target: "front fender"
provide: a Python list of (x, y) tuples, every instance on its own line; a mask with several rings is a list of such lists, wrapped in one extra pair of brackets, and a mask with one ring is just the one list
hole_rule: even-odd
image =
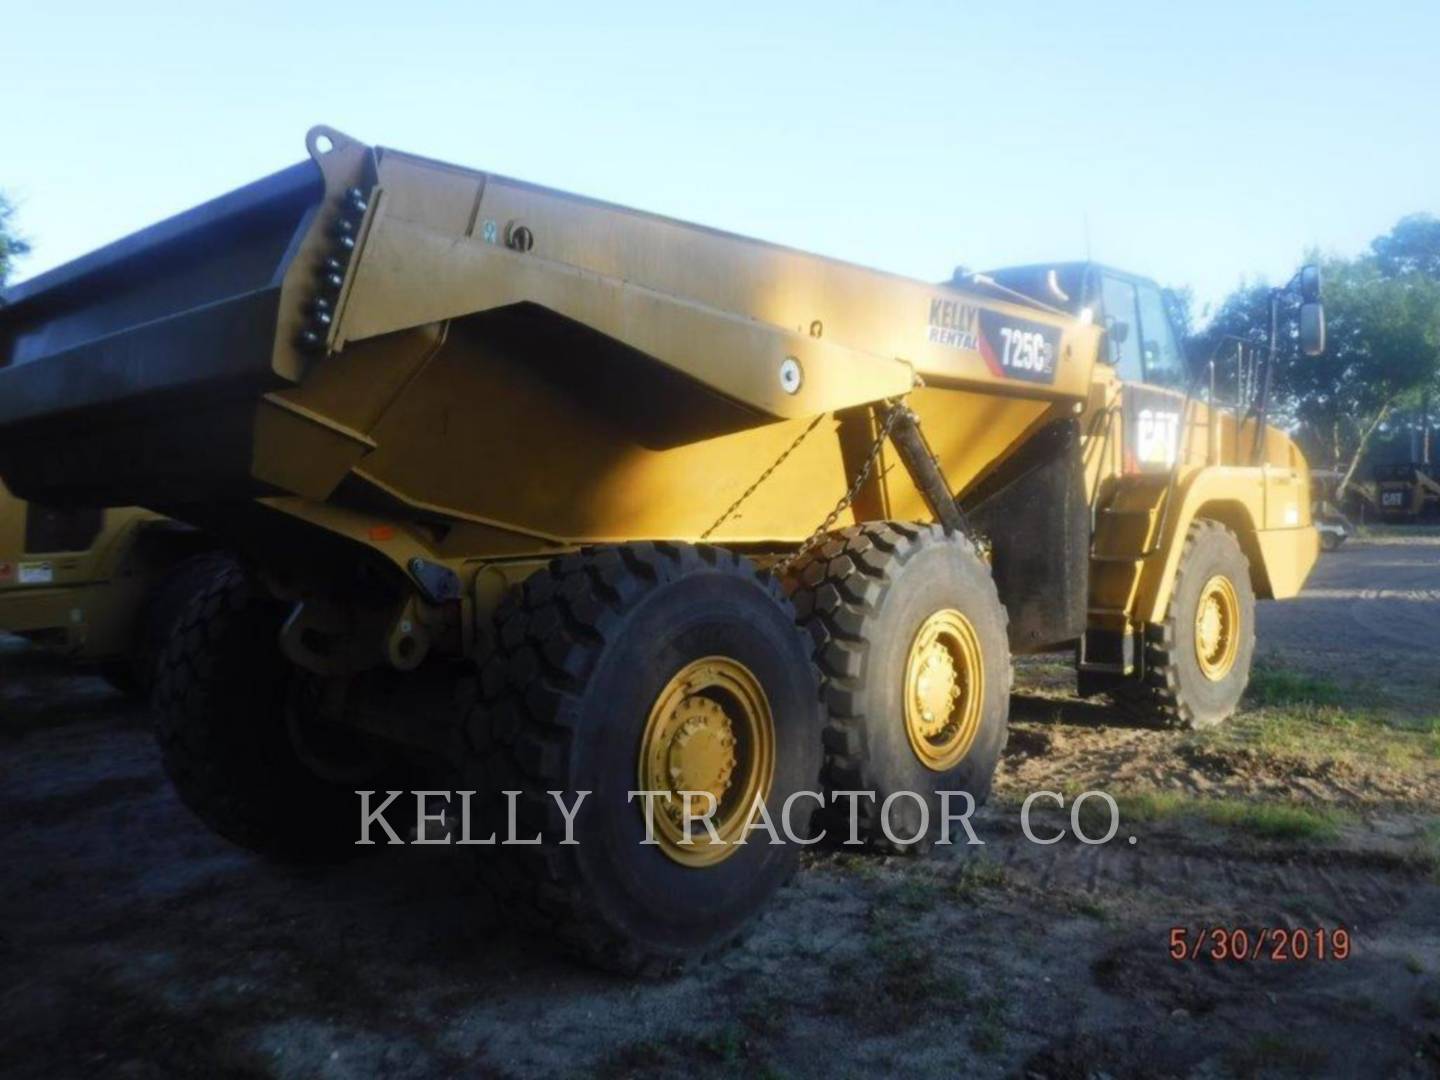
[(1296, 595), (1319, 555), (1319, 538), (1306, 513), (1295, 526), (1265, 529), (1265, 471), (1260, 467), (1207, 466), (1191, 470), (1178, 479), (1168, 515), (1161, 512), (1165, 523), (1154, 554), (1145, 561), (1136, 595), (1133, 615), (1139, 621), (1155, 623), (1163, 620), (1188, 530), (1196, 518), (1220, 521), (1234, 532), (1250, 564), (1252, 586), (1258, 599), (1281, 599)]

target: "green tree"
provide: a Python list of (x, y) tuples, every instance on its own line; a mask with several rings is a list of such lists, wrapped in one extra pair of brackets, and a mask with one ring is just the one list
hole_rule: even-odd
[(1332, 264), (1325, 296), (1330, 343), (1325, 357), (1293, 359), (1286, 374), (1285, 390), (1297, 402), (1296, 418), (1318, 432), (1328, 431), (1334, 462), (1344, 469), (1339, 492), (1351, 482), (1376, 430), (1397, 408), (1414, 409), (1440, 369), (1440, 280), (1413, 271), (1397, 276), (1387, 276), (1374, 259)]
[(1418, 213), (1402, 217), (1388, 233), (1375, 239), (1371, 246), (1380, 272), (1386, 276), (1395, 277), (1417, 273), (1440, 281), (1440, 219), (1430, 214)]
[(1182, 340), (1190, 340), (1195, 334), (1194, 299), (1193, 290), (1188, 286), (1174, 288), (1165, 288), (1162, 292), (1162, 298), (1166, 311)]
[[(1405, 216), (1385, 235), (1375, 239), (1371, 246), (1382, 273), (1391, 276), (1419, 274), (1440, 282), (1440, 219), (1431, 214), (1419, 213)], [(1419, 392), (1418, 401), (1408, 402), (1396, 410), (1393, 440), (1398, 442), (1407, 456), (1411, 453), (1411, 432), (1421, 432), (1426, 447), (1431, 441), (1432, 408), (1440, 399), (1440, 369), (1435, 378)]]
[(12, 224), (13, 206), (4, 195), (0, 193), (0, 286), (4, 285), (12, 269), (16, 258), (25, 254), (30, 250), (28, 243), (15, 233)]
[[(1353, 259), (1333, 258), (1323, 262), (1328, 347), (1322, 357), (1305, 357), (1299, 350), (1294, 330), (1293, 307), (1282, 311), (1277, 340), (1277, 361), (1271, 386), (1270, 419), (1293, 429), (1314, 456), (1343, 471), (1341, 490), (1351, 482), (1377, 429), (1396, 410), (1417, 407), (1427, 387), (1433, 387), (1440, 376), (1440, 281), (1406, 263), (1383, 264), (1378, 254)], [(1265, 284), (1245, 285), (1228, 297), (1211, 323), (1197, 338), (1197, 356), (1224, 355), (1226, 342), (1238, 338), (1254, 344), (1262, 352), (1268, 347), (1270, 290)]]

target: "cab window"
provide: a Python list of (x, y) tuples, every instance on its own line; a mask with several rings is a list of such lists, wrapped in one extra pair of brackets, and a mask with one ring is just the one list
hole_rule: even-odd
[(1134, 284), (1105, 274), (1102, 278), (1102, 306), (1112, 362), (1123, 381), (1143, 382), (1140, 339), (1137, 315), (1136, 290)]
[(1140, 319), (1137, 336), (1146, 383), (1177, 388), (1183, 387), (1185, 376), (1184, 360), (1164, 305), (1163, 298), (1158, 288), (1152, 285), (1141, 285), (1138, 289)]

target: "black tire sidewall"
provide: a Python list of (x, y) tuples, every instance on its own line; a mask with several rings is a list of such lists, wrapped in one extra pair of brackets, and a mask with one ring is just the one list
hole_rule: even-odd
[(157, 678), (154, 712), (163, 763), (182, 802), (214, 831), (245, 848), (283, 860), (328, 860), (366, 850), (354, 845), (359, 836), (360, 803), (352, 788), (319, 778), (301, 761), (290, 738), (288, 723), (297, 672), (280, 651), (277, 637), (286, 608), (262, 594), (233, 561), (217, 558), (208, 574), (197, 574), (192, 594), (181, 608)]
[[(1234, 712), (1248, 684), (1255, 645), (1255, 599), (1246, 558), (1232, 535), (1222, 528), (1206, 527), (1199, 532), (1185, 557), (1170, 606), (1171, 661), (1179, 678), (1182, 695), (1192, 714), (1189, 721), (1196, 726), (1209, 726)], [(1208, 580), (1222, 573), (1236, 589), (1242, 635), (1232, 668), (1222, 680), (1212, 680), (1201, 671), (1195, 648), (1195, 618), (1200, 595)]]
[[(779, 830), (783, 800), (795, 791), (820, 791), (820, 728), (816, 681), (803, 643), (788, 612), (758, 582), (720, 573), (698, 573), (661, 585), (630, 612), (590, 677), (577, 717), (577, 736), (571, 745), (567, 802), (573, 803), (574, 791), (592, 791), (576, 817), (574, 857), (602, 919), (625, 934), (643, 940), (650, 951), (682, 958), (708, 948), (739, 930), (795, 870), (800, 849), (796, 844), (771, 845), (764, 829), (749, 833), (747, 842), (720, 863), (704, 868), (683, 867), (657, 846), (646, 844), (641, 800), (628, 801), (628, 792), (639, 788), (638, 749), (651, 708), (669, 679), (685, 664), (705, 656), (724, 655), (743, 663), (765, 689), (775, 724), (775, 769), (767, 808)], [(814, 799), (798, 799), (792, 816), (796, 836), (806, 837)]]
[[(859, 710), (868, 720), (864, 735), (866, 742), (866, 778), (876, 791), (874, 809), (878, 816), (886, 797), (897, 791), (913, 791), (924, 798), (929, 809), (926, 836), (933, 839), (941, 835), (941, 792), (968, 792), (978, 805), (986, 800), (1006, 740), (1010, 689), (1010, 661), (1004, 616), (985, 565), (952, 542), (927, 544), (910, 558), (894, 568), (887, 593), (867, 633), (867, 658)], [(909, 653), (917, 632), (928, 617), (944, 608), (960, 611), (974, 627), (982, 650), (985, 681), (980, 728), (965, 758), (943, 773), (927, 767), (916, 754), (907, 735), (904, 706), (904, 680)], [(889, 816), (891, 831), (903, 842), (920, 830), (920, 813), (916, 800), (902, 796), (893, 802)], [(950, 813), (963, 813), (964, 799), (950, 797)]]

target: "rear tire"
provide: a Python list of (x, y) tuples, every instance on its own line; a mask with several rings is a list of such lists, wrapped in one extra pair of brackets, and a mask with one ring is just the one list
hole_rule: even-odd
[(118, 690), (130, 697), (147, 702), (153, 691), (158, 665), (174, 624), (195, 592), (229, 559), (222, 554), (212, 552), (194, 555), (166, 569), (151, 586), (140, 607), (131, 629), (132, 641), (128, 653), (101, 661), (98, 672)]
[(263, 592), (231, 558), (213, 554), (172, 626), (170, 638), (158, 662), (154, 698), (157, 737), (165, 770), (182, 802), (216, 833), (251, 851), (286, 860), (330, 859), (353, 851), (358, 836), (359, 802), (353, 789), (370, 785), (323, 779), (302, 762), (292, 735), (297, 712), (310, 699), (302, 673), (281, 654), (277, 639), (287, 609)]
[[(642, 803), (626, 793), (646, 789), (646, 763), (654, 757), (673, 772), (675, 789), (719, 790), (717, 828), (723, 834), (750, 776), (761, 776), (765, 737), (748, 735), (746, 709), (702, 674), (691, 684), (685, 674), (718, 659), (739, 678), (754, 677), (773, 720), (767, 807), (779, 828), (782, 804), (794, 792), (819, 790), (820, 722), (817, 679), (790, 605), (774, 582), (745, 559), (717, 547), (638, 543), (566, 555), (532, 575), (497, 612), (498, 648), (483, 669), (483, 697), (466, 726), (473, 786), (493, 801), (484, 834), (508, 827), (502, 791), (517, 791), (518, 838), (542, 837), (540, 846), (491, 846), (478, 851), (480, 871), (505, 909), (594, 965), (631, 974), (660, 974), (713, 953), (736, 940), (798, 866), (798, 847), (753, 832), (743, 846), (704, 848), (695, 864), (667, 830), (663, 800), (656, 800), (656, 844), (646, 844)], [(683, 781), (693, 767), (698, 779), (711, 767), (703, 744), (724, 747), (728, 731), (736, 751), (720, 779)], [(564, 844), (564, 822), (550, 791), (562, 791), (569, 807), (581, 790), (591, 792), (576, 812), (573, 846)], [(797, 799), (796, 836), (806, 838), (813, 800)]]
[(179, 561), (167, 569), (153, 586), (141, 610), (136, 631), (136, 641), (132, 650), (131, 665), (137, 685), (148, 695), (153, 689), (161, 659), (170, 640), (176, 624), (188, 606), (192, 597), (212, 579), (234, 564), (233, 559), (220, 552), (204, 552)]
[[(1234, 713), (1248, 684), (1255, 645), (1255, 598), (1251, 584), (1249, 564), (1233, 532), (1217, 521), (1199, 520), (1191, 524), (1177, 568), (1164, 622), (1146, 626), (1144, 675), (1141, 680), (1129, 681), (1109, 690), (1113, 701), (1145, 723), (1193, 729), (1217, 726)], [(1212, 609), (1207, 621), (1201, 604)]]
[[(825, 733), (825, 780), (828, 790), (874, 791), (875, 799), (855, 798), (858, 839), (886, 852), (923, 851), (943, 835), (941, 792), (969, 792), (977, 806), (986, 801), (1006, 739), (1012, 675), (1006, 618), (988, 567), (967, 538), (946, 535), (940, 526), (884, 522), (848, 527), (821, 543), (798, 564), (790, 580), (800, 623), (812, 634), (828, 717)], [(851, 801), (847, 798), (828, 807), (824, 824), (832, 841), (848, 841), (851, 834)], [(926, 802), (924, 831), (918, 802), (898, 795), (889, 812), (892, 837), (885, 834), (881, 813), (886, 798), (899, 792), (915, 792)], [(963, 799), (950, 800), (951, 813), (964, 812)]]

